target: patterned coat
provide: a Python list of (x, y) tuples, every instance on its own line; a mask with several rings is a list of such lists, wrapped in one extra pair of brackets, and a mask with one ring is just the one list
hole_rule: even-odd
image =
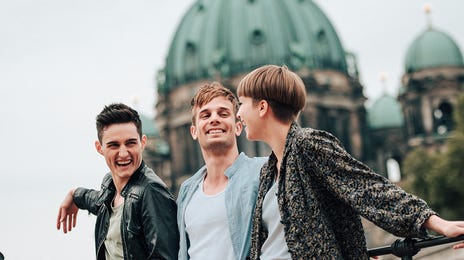
[[(394, 235), (404, 237), (427, 237), (427, 232), (421, 225), (434, 213), (424, 201), (406, 192), (383, 177), (375, 173), (365, 165), (355, 159), (343, 149), (339, 141), (331, 134), (323, 131), (300, 127), (293, 122), (288, 133), (281, 167), (277, 197), (286, 240), (292, 259), (368, 259), (365, 239), (360, 216), (364, 217)], [(267, 232), (262, 222), (262, 211), (263, 199), (272, 185), (276, 170), (277, 160), (273, 152), (261, 171), (260, 183), (253, 221), (251, 259), (259, 259), (260, 250), (267, 236)]]

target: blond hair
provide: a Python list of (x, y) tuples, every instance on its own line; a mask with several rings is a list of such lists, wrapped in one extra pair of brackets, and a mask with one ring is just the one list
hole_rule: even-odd
[(194, 96), (191, 101), (192, 125), (195, 125), (195, 118), (197, 111), (197, 109), (210, 102), (217, 97), (224, 97), (228, 99), (232, 103), (233, 107), (233, 112), (235, 116), (238, 110), (238, 101), (236, 97), (233, 92), (218, 82), (211, 82), (213, 83), (208, 83), (204, 85), (198, 90)]

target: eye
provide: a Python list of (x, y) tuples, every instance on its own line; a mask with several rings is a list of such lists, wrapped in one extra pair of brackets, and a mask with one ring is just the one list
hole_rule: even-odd
[(200, 114), (199, 118), (201, 119), (205, 119), (209, 117), (209, 114), (207, 113), (202, 113), (204, 114)]
[(129, 141), (125, 144), (128, 146), (132, 146), (137, 144), (137, 141), (136, 140), (133, 140)]
[(243, 103), (242, 102), (238, 102), (238, 106), (242, 106)]

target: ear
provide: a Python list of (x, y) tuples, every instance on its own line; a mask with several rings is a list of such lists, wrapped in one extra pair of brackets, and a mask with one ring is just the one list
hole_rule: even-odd
[(141, 140), (142, 150), (146, 148), (145, 147), (147, 142), (147, 136), (146, 135), (142, 135), (142, 136)]
[(196, 127), (193, 125), (191, 125), (190, 130), (191, 135), (194, 140), (197, 140), (198, 137)]
[(267, 114), (270, 108), (269, 103), (265, 100), (260, 100), (258, 104), (258, 106), (259, 116), (262, 117)]
[(95, 140), (95, 147), (98, 153), (102, 155), (103, 155), (102, 148), (102, 147), (101, 143), (97, 140), (96, 142)]
[(243, 125), (242, 125), (241, 121), (237, 121), (235, 124), (236, 130), (236, 136), (240, 136), (241, 133), (243, 129)]

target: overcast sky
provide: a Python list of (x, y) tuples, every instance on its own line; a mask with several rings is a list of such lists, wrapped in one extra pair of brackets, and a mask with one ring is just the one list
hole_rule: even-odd
[[(135, 106), (143, 113), (153, 116), (153, 108), (156, 71), (163, 67), (171, 39), (181, 17), (194, 0), (41, 0), (0, 0), (0, 135), (3, 145), (0, 154), (2, 164), (0, 188), (0, 251), (9, 259), (19, 260), (26, 259), (94, 259), (93, 218), (80, 211), (77, 228), (65, 236), (54, 228), (58, 207), (66, 192), (72, 187), (79, 186), (98, 188), (102, 177), (107, 168), (103, 159), (94, 150), (95, 131), (94, 119), (106, 103), (121, 101)], [(426, 17), (421, 10), (426, 1), (412, 0), (373, 1), (369, 0), (316, 0), (332, 22), (346, 50), (353, 52), (357, 55), (361, 79), (366, 95), (372, 100), (379, 96), (385, 86), (389, 93), (396, 94), (400, 81), (406, 49), (416, 36), (426, 29)], [(464, 40), (464, 1), (460, 0), (429, 1), (432, 7), (431, 21), (435, 27), (449, 34), (463, 50)], [(386, 72), (387, 80), (384, 86), (380, 83), (379, 74)]]

